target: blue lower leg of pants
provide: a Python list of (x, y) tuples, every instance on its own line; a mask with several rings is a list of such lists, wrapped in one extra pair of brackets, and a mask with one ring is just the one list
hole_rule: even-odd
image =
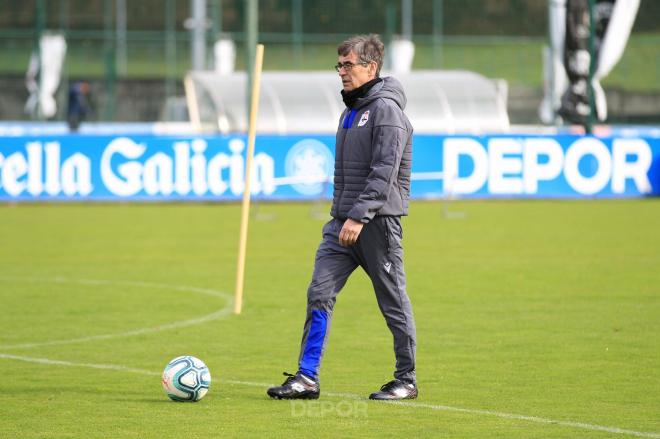
[(299, 366), (299, 371), (305, 375), (316, 380), (318, 377), (318, 372), (323, 351), (328, 325), (328, 312), (321, 310), (312, 310), (311, 320), (309, 332), (306, 340), (302, 357)]

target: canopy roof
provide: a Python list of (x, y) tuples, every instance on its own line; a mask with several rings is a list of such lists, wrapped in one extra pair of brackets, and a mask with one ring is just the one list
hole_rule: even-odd
[[(407, 95), (408, 103), (405, 110), (414, 128), (416, 133), (470, 133), (475, 134), (504, 132), (509, 130), (509, 121), (506, 109), (506, 82), (489, 79), (470, 71), (416, 71), (411, 73), (396, 76), (401, 82)], [(301, 133), (334, 133), (338, 125), (338, 119), (344, 107), (340, 94), (341, 84), (337, 74), (324, 72), (263, 72), (261, 80), (261, 91), (257, 129), (261, 133), (294, 134)], [(209, 71), (192, 71), (186, 77), (186, 92), (192, 122), (211, 126), (223, 133), (246, 132), (248, 128), (248, 116), (246, 90), (246, 75), (242, 72), (222, 75)]]

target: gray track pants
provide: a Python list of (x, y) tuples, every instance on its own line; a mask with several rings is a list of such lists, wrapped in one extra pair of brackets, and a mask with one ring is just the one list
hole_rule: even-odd
[(350, 274), (359, 266), (364, 269), (372, 281), (379, 307), (393, 336), (396, 361), (395, 378), (415, 382), (415, 324), (411, 306), (406, 290), (406, 282), (403, 264), (402, 233), (401, 223), (399, 217), (384, 217), (378, 216), (363, 227), (356, 244), (349, 247), (341, 247), (338, 236), (344, 221), (332, 219), (323, 227), (323, 239), (317, 251), (313, 276), (308, 291), (307, 316), (303, 333), (299, 363), (299, 370), (306, 375), (317, 378), (337, 295), (345, 284)]

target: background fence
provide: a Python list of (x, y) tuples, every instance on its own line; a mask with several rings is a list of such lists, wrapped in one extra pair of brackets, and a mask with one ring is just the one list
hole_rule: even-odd
[[(344, 0), (330, 2), (318, 0), (259, 0), (259, 41), (267, 45), (264, 69), (269, 70), (329, 70), (335, 59), (337, 42), (354, 33), (380, 33), (387, 42), (397, 35), (410, 34), (416, 45), (413, 69), (465, 69), (478, 72), (488, 77), (506, 79), (510, 87), (510, 113), (513, 122), (534, 122), (536, 115), (528, 110), (539, 103), (542, 84), (542, 48), (547, 40), (547, 0), (368, 0), (359, 2)], [(63, 86), (58, 99), (63, 103), (68, 81), (82, 79), (93, 83), (94, 120), (152, 120), (165, 117), (166, 101), (182, 94), (182, 77), (191, 66), (191, 33), (186, 25), (191, 13), (191, 0), (0, 0), (0, 115), (0, 119), (23, 119), (22, 106), (27, 97), (23, 79), (37, 36), (44, 31), (63, 32), (68, 44)], [(620, 107), (630, 106), (630, 97), (645, 100), (660, 97), (660, 1), (643, 0), (624, 58), (604, 83), (605, 90), (622, 100)], [(212, 67), (212, 43), (223, 35), (237, 42), (236, 69), (245, 67), (245, 0), (207, 0), (207, 66)], [(626, 115), (618, 112), (616, 102), (610, 117), (625, 121)], [(648, 121), (639, 116), (637, 121), (659, 122), (651, 110)], [(56, 119), (64, 119), (61, 110)]]

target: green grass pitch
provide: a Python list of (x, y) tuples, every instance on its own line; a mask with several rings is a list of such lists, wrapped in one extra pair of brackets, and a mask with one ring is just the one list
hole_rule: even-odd
[[(309, 204), (261, 204), (250, 225), (244, 310), (239, 317), (231, 313), (240, 207), (233, 204), (0, 204), (0, 438), (333, 437), (557, 438), (660, 437), (660, 199), (594, 201), (452, 201), (447, 209), (461, 215), (443, 216), (446, 206), (439, 202), (414, 202), (404, 223), (408, 287), (417, 320), (419, 399), (403, 405), (366, 401), (366, 396), (390, 379), (393, 366), (392, 339), (378, 310), (368, 278), (358, 270), (339, 296), (321, 375), (321, 399), (315, 402), (273, 401), (265, 396), (265, 386), (283, 381), (282, 371), (294, 372), (305, 310), (305, 296), (323, 220), (312, 217)], [(169, 402), (160, 385), (160, 372), (171, 358), (185, 354), (196, 355), (207, 363), (214, 378), (207, 398), (195, 404)]]

